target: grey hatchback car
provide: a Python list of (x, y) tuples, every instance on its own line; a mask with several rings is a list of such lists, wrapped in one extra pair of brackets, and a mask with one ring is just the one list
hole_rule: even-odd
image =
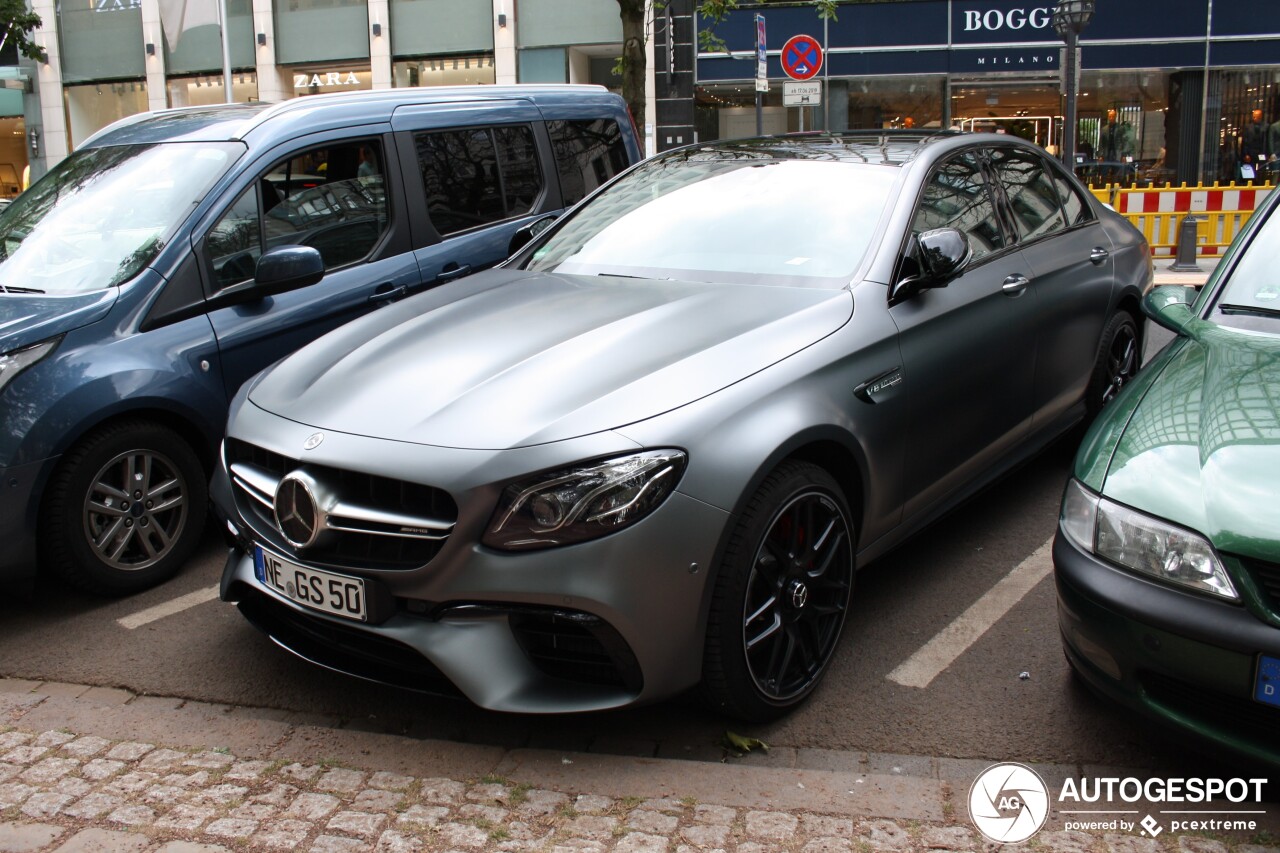
[(1005, 135), (873, 133), (758, 139), (682, 148), (635, 166), (555, 223), (500, 267), (403, 301), (330, 333), (247, 383), (233, 403), (213, 494), (235, 540), (220, 592), (281, 646), (313, 662), (361, 677), (423, 690), (451, 684), (483, 708), (518, 712), (580, 712), (655, 700), (699, 686), (715, 708), (750, 720), (777, 718), (812, 694), (836, 652), (857, 570), (1101, 407), (1137, 369), (1139, 299), (1152, 280), (1149, 251), (1143, 237), (1038, 148)]

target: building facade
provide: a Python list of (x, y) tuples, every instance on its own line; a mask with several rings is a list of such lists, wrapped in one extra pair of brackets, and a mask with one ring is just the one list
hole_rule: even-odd
[[(613, 65), (620, 52), (621, 28), (617, 0), (371, 0), (226, 0), (230, 80), (233, 101), (278, 100), (326, 92), (411, 86), (569, 82), (589, 82), (618, 87)], [(217, 0), (185, 0), (187, 30), (163, 26), (160, 0), (32, 0), (44, 23), (33, 37), (48, 53), (47, 63), (27, 62), (12, 70), (28, 90), (22, 104), (0, 103), (0, 175), (0, 195), (14, 195), (5, 184), (6, 159), (18, 175), (29, 165), (33, 180), (94, 132), (117, 119), (143, 111), (226, 101), (221, 29), (216, 22)], [(7, 152), (3, 140), (17, 140)]]
[[(763, 97), (762, 122), (766, 133), (828, 127), (834, 130), (903, 127), (948, 127), (1016, 133), (1055, 151), (1061, 142), (1063, 41), (1052, 28), (1053, 0), (904, 0), (840, 5), (837, 20), (823, 22), (809, 3), (746, 5), (714, 28), (729, 51), (696, 52), (695, 0), (675, 0), (666, 11), (676, 23), (658, 31), (658, 146), (755, 133), (755, 14), (765, 14), (770, 91)], [(1077, 169), (1084, 177), (1127, 182), (1262, 181), (1280, 162), (1280, 18), (1263, 12), (1255, 0), (1098, 0), (1096, 14), (1082, 34)], [(821, 106), (784, 107), (781, 47), (795, 35), (808, 35), (825, 47)]]

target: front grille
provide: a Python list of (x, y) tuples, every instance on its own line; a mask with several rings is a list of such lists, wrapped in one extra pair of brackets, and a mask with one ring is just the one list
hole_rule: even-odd
[[(443, 547), (457, 515), (456, 503), (447, 492), (430, 486), (343, 469), (307, 464), (240, 440), (227, 439), (226, 452), (238, 509), (259, 535), (273, 547), (309, 563), (340, 569), (408, 570), (426, 565)], [(340, 528), (331, 529), (303, 553), (289, 545), (278, 529), (271, 504), (277, 483), (286, 475), (300, 468), (323, 482), (347, 505), (359, 508), (360, 513), (339, 520)], [(440, 529), (426, 529), (433, 524)]]
[(1243, 696), (1223, 693), (1206, 689), (1157, 673), (1147, 671), (1139, 674), (1139, 679), (1149, 699), (1169, 711), (1211, 729), (1256, 741), (1261, 744), (1273, 744), (1277, 728), (1280, 724), (1280, 709), (1274, 709)]
[(530, 609), (510, 613), (509, 624), (519, 644), (534, 665), (545, 674), (570, 681), (600, 686), (618, 687), (638, 694), (643, 684), (638, 663), (629, 647), (615, 629), (599, 617), (580, 612)]
[(450, 696), (460, 696), (455, 686), (428, 660), (411, 647), (377, 634), (347, 626), (338, 622), (302, 614), (264, 594), (254, 592), (243, 596), (237, 605), (248, 621), (282, 646), (312, 663), (360, 678), (418, 691)]
[(1272, 614), (1280, 619), (1280, 565), (1253, 559), (1236, 557), (1244, 570), (1249, 573), (1259, 588), (1263, 591), (1266, 602)]

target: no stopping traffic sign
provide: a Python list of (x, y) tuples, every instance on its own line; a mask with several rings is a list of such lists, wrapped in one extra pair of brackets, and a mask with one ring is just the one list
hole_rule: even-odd
[(789, 39), (782, 48), (781, 61), (783, 69), (788, 76), (796, 80), (807, 80), (815, 76), (823, 65), (823, 51), (817, 40), (805, 35), (797, 35)]

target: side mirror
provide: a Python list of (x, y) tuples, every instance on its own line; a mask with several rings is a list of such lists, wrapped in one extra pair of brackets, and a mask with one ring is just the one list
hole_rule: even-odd
[(899, 282), (892, 288), (891, 301), (896, 303), (909, 298), (926, 289), (945, 287), (961, 273), (972, 257), (972, 249), (966, 235), (957, 229), (941, 228), (923, 232), (913, 239), (909, 258), (914, 261), (918, 271)]
[(917, 247), (917, 259), (920, 265), (924, 285), (930, 287), (943, 287), (959, 274), (972, 256), (972, 250), (966, 235), (961, 231), (950, 228), (942, 228), (921, 233), (916, 239)]
[(508, 249), (508, 257), (512, 256), (531, 242), (553, 224), (558, 217), (550, 215), (538, 219), (519, 228), (512, 236)]
[(319, 282), (324, 276), (326, 267), (319, 251), (313, 247), (292, 245), (273, 248), (262, 255), (257, 264), (255, 272), (254, 290), (263, 296), (272, 295), (306, 287)]
[(1178, 334), (1188, 334), (1191, 326), (1198, 319), (1191, 308), (1198, 295), (1195, 288), (1173, 285), (1166, 285), (1154, 288), (1145, 295), (1142, 304), (1142, 311), (1157, 324)]

